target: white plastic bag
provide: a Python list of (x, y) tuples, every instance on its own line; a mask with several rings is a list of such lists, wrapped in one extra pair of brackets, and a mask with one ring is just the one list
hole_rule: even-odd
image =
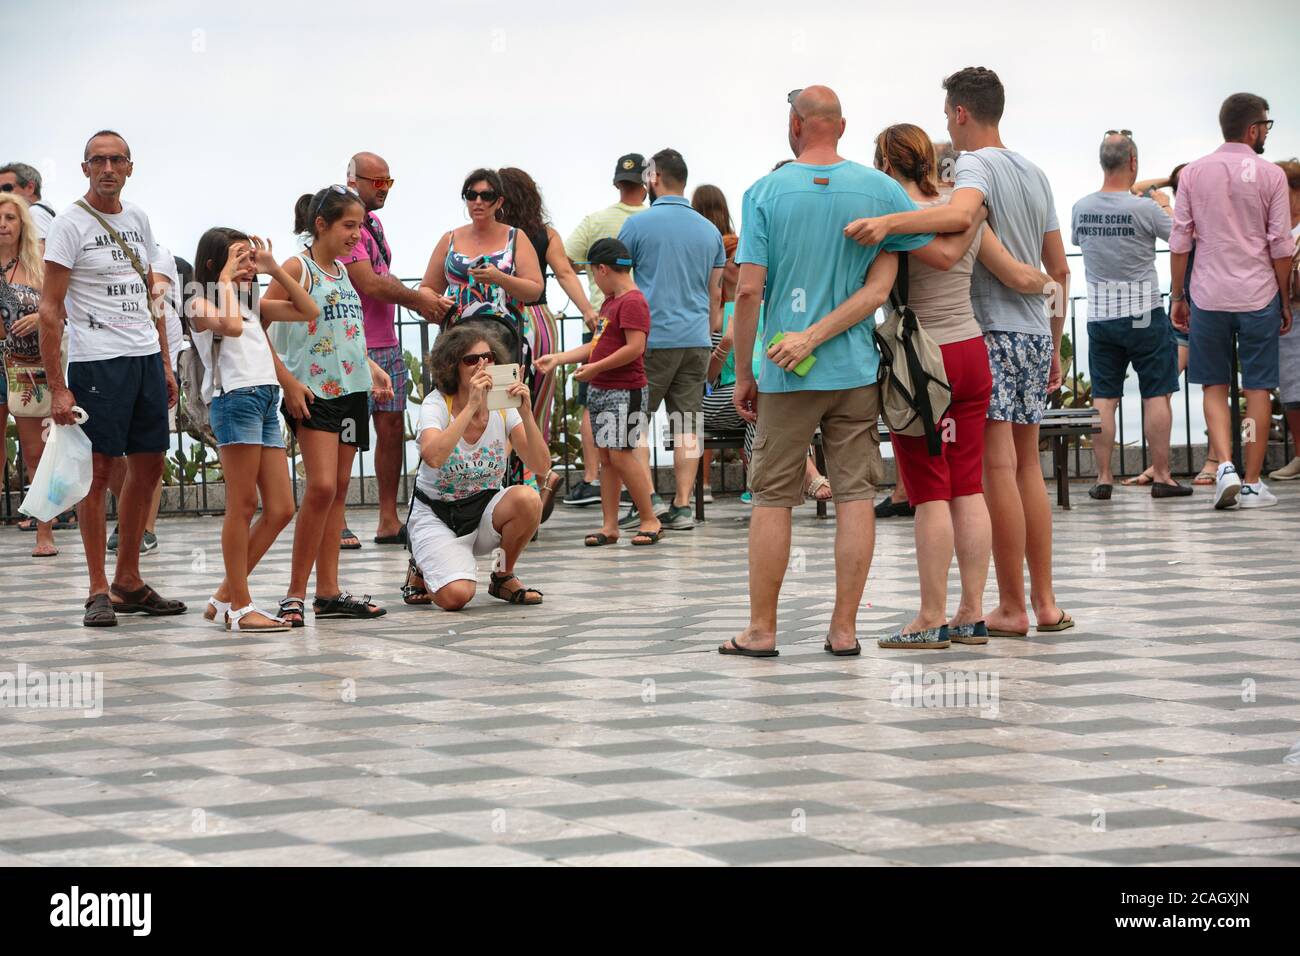
[(78, 424), (63, 426), (53, 424), (50, 418), (43, 421), (49, 424), (49, 434), (38, 467), (19, 510), (41, 522), (50, 521), (79, 503), (89, 492), (93, 477), (92, 446), (80, 426), (89, 416), (79, 407), (74, 407)]

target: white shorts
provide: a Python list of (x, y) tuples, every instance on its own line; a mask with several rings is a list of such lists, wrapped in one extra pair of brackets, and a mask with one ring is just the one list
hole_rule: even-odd
[(475, 532), (457, 538), (451, 529), (438, 518), (429, 507), (417, 500), (413, 504), (408, 521), (407, 530), (412, 553), (430, 595), (456, 580), (477, 581), (477, 557), (488, 555), (501, 544), (501, 537), (493, 525), (494, 510), (509, 489), (503, 488), (491, 498)]

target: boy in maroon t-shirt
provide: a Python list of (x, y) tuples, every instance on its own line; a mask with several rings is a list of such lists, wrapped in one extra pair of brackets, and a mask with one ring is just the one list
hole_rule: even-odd
[(619, 240), (607, 238), (593, 243), (588, 252), (591, 274), (606, 298), (600, 310), (600, 321), (592, 341), (565, 352), (541, 357), (535, 365), (543, 375), (558, 365), (584, 363), (574, 374), (575, 380), (588, 383), (588, 408), (602, 467), (601, 493), (603, 526), (599, 532), (586, 536), (585, 544), (592, 547), (615, 543), (619, 538), (618, 516), (621, 487), (626, 484), (641, 521), (633, 545), (654, 545), (660, 538), (661, 524), (654, 514), (650, 476), (632, 451), (643, 442), (647, 431), (648, 382), (642, 362), (651, 321), (648, 303), (629, 272), (633, 263), (627, 249)]

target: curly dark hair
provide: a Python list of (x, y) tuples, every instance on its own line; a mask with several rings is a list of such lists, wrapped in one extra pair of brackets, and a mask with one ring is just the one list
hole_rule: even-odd
[[(498, 221), (518, 228), (530, 235), (543, 232), (550, 221), (538, 186), (526, 171), (515, 167), (503, 167), (498, 172), (504, 191), (505, 200), (497, 214)], [(544, 260), (545, 250), (539, 250), (539, 258)]]
[(466, 321), (439, 334), (427, 359), (427, 365), (434, 387), (449, 397), (459, 391), (461, 359), (480, 341), (486, 342), (493, 354), (495, 364), (506, 364), (510, 362), (509, 352), (498, 334), (483, 322)]
[(477, 182), (487, 182), (490, 188), (501, 196), (505, 196), (505, 190), (500, 175), (496, 170), (488, 168), (479, 168), (469, 173), (462, 184), (461, 197)]

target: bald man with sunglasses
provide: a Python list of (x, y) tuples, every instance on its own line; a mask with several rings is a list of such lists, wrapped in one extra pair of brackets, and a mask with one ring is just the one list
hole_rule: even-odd
[(358, 193), (366, 211), (360, 240), (345, 263), (349, 277), (361, 300), (369, 355), (393, 380), (393, 399), (380, 403), (371, 396), (370, 409), (376, 431), (375, 468), (379, 501), (379, 516), (375, 544), (405, 544), (407, 534), (397, 512), (397, 491), (404, 463), (404, 427), (409, 378), (395, 324), (397, 305), (419, 314), (426, 321), (439, 321), (445, 314), (452, 300), (435, 295), (430, 289), (410, 289), (389, 271), (393, 255), (376, 212), (383, 207), (395, 181), (384, 158), (372, 152), (359, 152), (348, 163), (347, 184)]

